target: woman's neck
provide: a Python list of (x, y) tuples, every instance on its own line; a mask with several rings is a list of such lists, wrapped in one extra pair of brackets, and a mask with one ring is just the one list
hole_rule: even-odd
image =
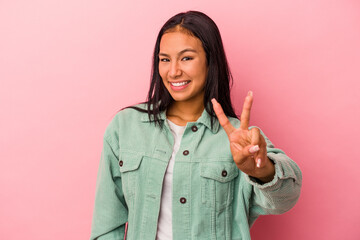
[(204, 109), (204, 105), (202, 102), (198, 104), (194, 104), (194, 102), (178, 102), (174, 101), (168, 108), (166, 113), (168, 119), (176, 124), (181, 126), (185, 126), (188, 122), (195, 122), (202, 114)]

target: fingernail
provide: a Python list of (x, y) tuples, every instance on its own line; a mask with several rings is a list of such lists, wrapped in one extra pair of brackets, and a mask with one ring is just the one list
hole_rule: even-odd
[(215, 98), (212, 98), (211, 101), (213, 104), (217, 102)]
[(253, 96), (253, 92), (251, 90), (249, 91), (248, 92), (248, 96)]
[(257, 167), (260, 168), (261, 162), (261, 161), (260, 157), (257, 161)]
[(258, 145), (253, 145), (255, 146), (252, 146), (249, 150), (250, 153), (254, 153), (258, 151), (260, 150), (258, 149), (260, 149)]

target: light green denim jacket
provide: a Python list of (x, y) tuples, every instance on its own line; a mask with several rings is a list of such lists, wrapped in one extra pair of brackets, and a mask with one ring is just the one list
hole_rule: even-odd
[[(233, 161), (230, 150), (228, 136), (216, 120), (212, 129), (210, 115), (204, 110), (202, 116), (195, 122), (187, 123), (176, 158), (173, 172), (172, 209), (173, 239), (178, 240), (196, 239), (203, 240), (250, 239), (250, 228), (259, 215), (284, 213), (293, 207), (299, 198), (302, 179), (302, 175), (298, 166), (280, 150), (275, 147), (266, 137), (268, 156), (275, 164), (275, 177), (270, 183), (262, 184), (240, 171)], [(167, 166), (173, 150), (174, 139), (167, 123), (165, 111), (161, 115), (163, 128), (155, 127), (154, 123), (149, 121), (147, 114), (139, 112), (133, 109), (126, 109), (117, 113), (105, 131), (103, 147), (98, 174), (91, 235), (90, 239), (107, 240), (119, 240), (124, 238), (126, 221), (128, 222), (127, 239), (134, 240), (154, 240), (156, 236), (162, 189), (162, 185)], [(230, 118), (231, 123), (237, 128), (241, 122), (235, 118)]]

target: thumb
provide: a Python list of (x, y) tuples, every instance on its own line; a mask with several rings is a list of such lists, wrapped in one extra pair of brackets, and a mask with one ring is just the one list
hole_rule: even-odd
[(257, 145), (249, 145), (245, 147), (240, 147), (242, 146), (235, 142), (232, 142), (231, 144), (236, 150), (234, 151), (239, 152), (240, 152), (246, 157), (247, 157), (254, 154), (260, 150), (259, 146)]
[(255, 153), (259, 151), (259, 146), (257, 145), (249, 145), (245, 147), (243, 147), (239, 144), (235, 142), (231, 142), (230, 145), (231, 150), (234, 160), (237, 159), (237, 161), (241, 161), (249, 157), (254, 155)]

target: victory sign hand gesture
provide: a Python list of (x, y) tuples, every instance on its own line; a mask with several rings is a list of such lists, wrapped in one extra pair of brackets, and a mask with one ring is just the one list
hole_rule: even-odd
[(224, 112), (220, 104), (214, 99), (211, 100), (213, 104), (213, 108), (221, 126), (223, 127), (228, 136), (230, 144), (230, 149), (235, 163), (240, 170), (248, 175), (256, 178), (265, 183), (271, 181), (275, 174), (275, 168), (273, 163), (268, 159), (267, 154), (266, 143), (264, 137), (260, 134), (260, 130), (256, 127), (249, 129), (250, 112), (253, 100), (253, 95), (251, 91), (249, 91), (244, 103), (240, 119), (240, 127), (237, 129), (231, 124)]

